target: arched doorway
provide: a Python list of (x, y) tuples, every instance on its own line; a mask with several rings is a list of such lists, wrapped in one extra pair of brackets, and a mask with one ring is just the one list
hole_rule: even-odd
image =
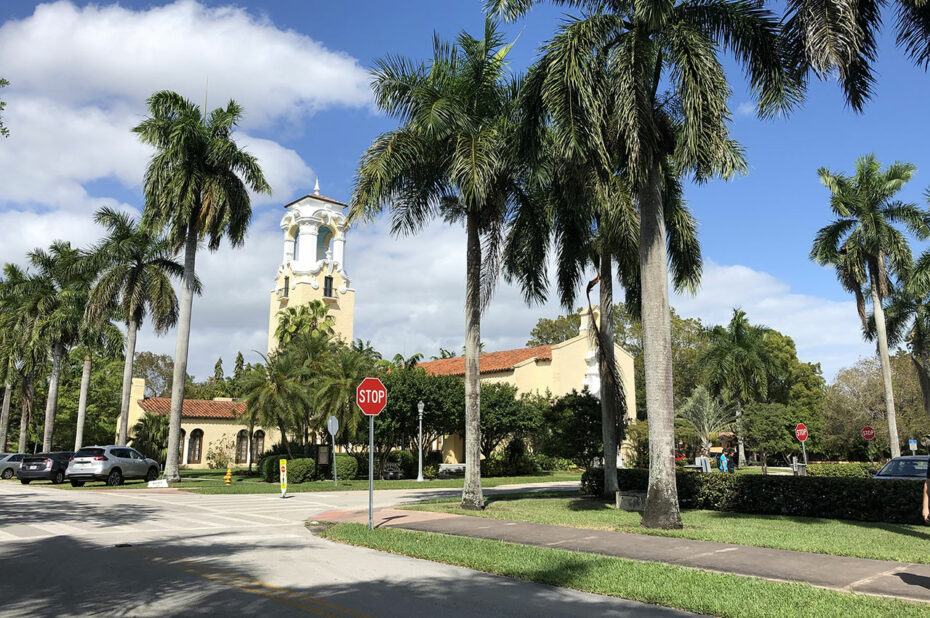
[(197, 464), (201, 463), (201, 459), (203, 442), (203, 431), (199, 429), (196, 429), (191, 432), (188, 451), (188, 463), (193, 464)]
[(243, 429), (237, 433), (235, 463), (238, 464), (246, 464), (248, 461), (248, 431)]
[(253, 444), (252, 461), (257, 463), (264, 451), (264, 446), (265, 432), (262, 430), (256, 430), (253, 435)]

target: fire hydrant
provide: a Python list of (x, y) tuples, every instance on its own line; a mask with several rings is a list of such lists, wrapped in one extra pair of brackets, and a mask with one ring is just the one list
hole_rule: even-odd
[(225, 485), (230, 487), (231, 483), (231, 475), (232, 477), (231, 467), (228, 467), (226, 473), (224, 477)]

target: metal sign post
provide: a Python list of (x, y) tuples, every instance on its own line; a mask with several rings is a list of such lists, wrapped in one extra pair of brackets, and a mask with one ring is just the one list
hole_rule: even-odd
[(335, 436), (338, 431), (339, 425), (338, 418), (334, 416), (330, 416), (327, 423), (327, 428), (332, 438), (332, 448), (331, 463), (333, 470), (334, 482), (334, 486), (338, 486), (337, 473), (335, 442)]
[(387, 393), (386, 389), (378, 378), (364, 378), (357, 388), (357, 405), (370, 420), (369, 429), (369, 529), (373, 529), (373, 495), (374, 425), (374, 417), (381, 413), (386, 405)]
[(802, 448), (802, 452), (805, 468), (808, 462), (807, 458), (805, 442), (808, 437), (808, 429), (803, 423), (799, 423), (796, 427), (795, 432), (797, 439), (801, 442)]

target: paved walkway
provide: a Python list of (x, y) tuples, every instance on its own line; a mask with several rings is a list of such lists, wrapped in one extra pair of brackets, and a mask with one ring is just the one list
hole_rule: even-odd
[[(844, 557), (694, 540), (521, 522), (421, 511), (383, 509), (375, 512), (375, 525), (380, 526), (504, 541), (534, 546), (595, 553), (642, 561), (659, 562), (700, 569), (780, 581), (808, 583), (814, 586), (844, 591), (896, 597), (901, 599), (930, 602), (930, 565)], [(319, 519), (368, 523), (366, 512), (333, 511), (319, 514)]]

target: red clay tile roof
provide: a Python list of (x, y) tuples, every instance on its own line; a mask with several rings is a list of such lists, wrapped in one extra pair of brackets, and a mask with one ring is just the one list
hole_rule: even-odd
[(320, 195), (316, 194), (308, 194), (293, 201), (283, 206), (286, 208), (308, 197), (316, 199), (338, 205), (343, 207), (347, 207), (348, 205), (335, 199)]
[[(182, 417), (196, 418), (235, 419), (245, 411), (247, 405), (243, 402), (204, 400), (187, 400), (183, 401)], [(170, 414), (171, 398), (164, 398), (152, 397), (138, 401), (140, 406), (145, 412), (163, 415)]]
[[(541, 361), (551, 360), (551, 346), (538, 346), (540, 347), (525, 348), (482, 354), (479, 361), (481, 374), (505, 371), (512, 369), (515, 365), (530, 359)], [(432, 375), (442, 375), (465, 376), (465, 357), (448, 358), (418, 363), (416, 367), (422, 367), (428, 373)]]

